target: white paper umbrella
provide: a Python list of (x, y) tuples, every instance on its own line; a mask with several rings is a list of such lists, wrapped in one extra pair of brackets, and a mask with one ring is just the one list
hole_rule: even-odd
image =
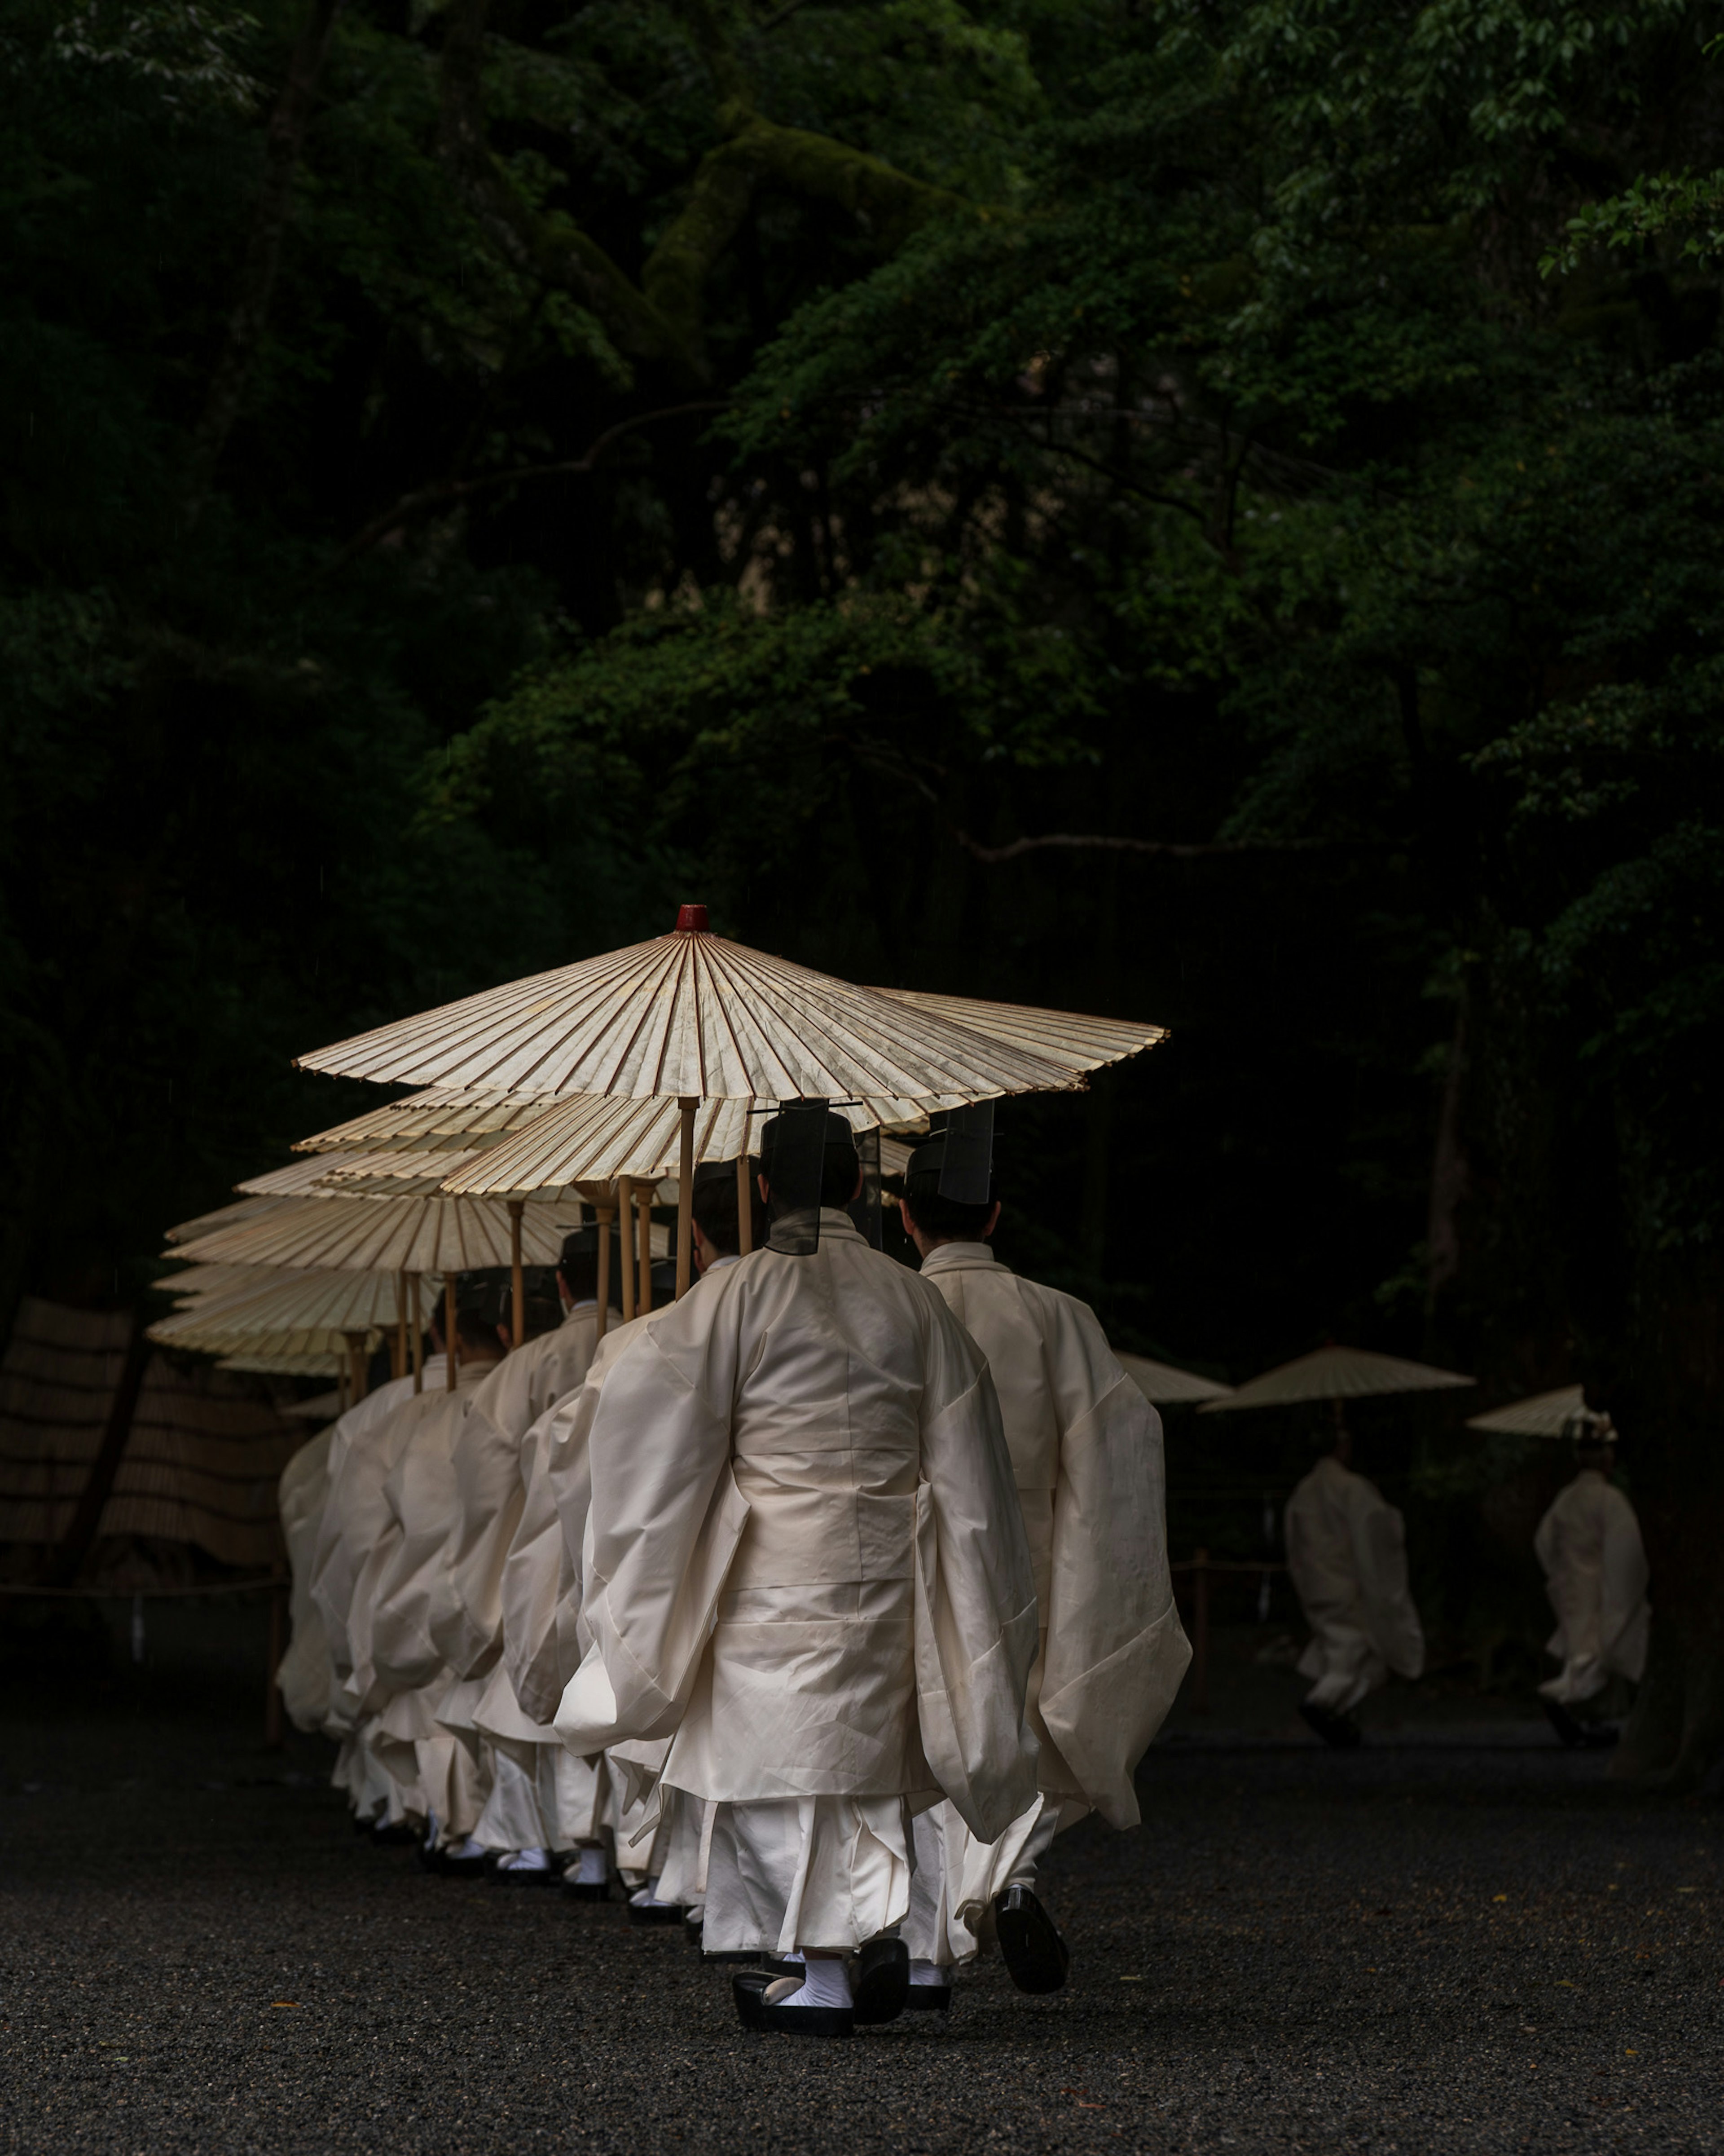
[(546, 1104), (540, 1096), (517, 1097), (441, 1087), (424, 1089), (295, 1142), (291, 1150), (308, 1153), (427, 1151), (471, 1151), (495, 1142), (516, 1127), (543, 1113)]
[(187, 1243), (221, 1229), (264, 1218), (286, 1201), (278, 1197), (250, 1196), (169, 1228), (166, 1232), (170, 1243)]
[[(353, 1197), (310, 1195), (287, 1199), (263, 1219), (241, 1223), (179, 1246), (174, 1254), (194, 1261), (257, 1264), (292, 1268), (426, 1274), (505, 1266), (512, 1260), (510, 1209), (504, 1202), (482, 1199)], [(535, 1204), (522, 1208), (521, 1244), (525, 1263), (555, 1265), (567, 1225), (567, 1209)]]
[[(208, 1326), (230, 1322), (251, 1330), (327, 1334), (336, 1339), (349, 1331), (391, 1330), (413, 1313), (414, 1300), (409, 1287), (396, 1274), (346, 1270), (309, 1270), (251, 1265), (200, 1265), (183, 1276), (168, 1277), (157, 1284), (162, 1291), (182, 1299), (181, 1310), (164, 1324), (176, 1324), (182, 1315)], [(442, 1281), (435, 1272), (419, 1280), (420, 1306), (442, 1291)]]
[(1059, 1011), (904, 989), (876, 989), (877, 993), (920, 1010), (926, 1011), (1057, 1063), (1073, 1073), (1089, 1072), (1152, 1048), (1167, 1038), (1166, 1029), (1152, 1024), (1106, 1019)]
[(1476, 1380), (1455, 1373), (1354, 1348), (1331, 1345), (1265, 1373), (1222, 1399), (1204, 1403), (1199, 1412), (1211, 1413), (1282, 1405), (1315, 1400), (1335, 1400), (1471, 1386)]
[(304, 1355), (275, 1355), (264, 1350), (254, 1352), (243, 1351), (218, 1358), (216, 1368), (252, 1373), (295, 1377), (330, 1377), (341, 1375), (345, 1358), (334, 1356)]
[(1569, 1418), (1583, 1410), (1585, 1404), (1583, 1386), (1574, 1384), (1527, 1398), (1469, 1419), (1467, 1427), (1491, 1431), (1559, 1439)]
[[(541, 1114), (494, 1145), (451, 1167), (442, 1186), (447, 1191), (478, 1193), (547, 1189), (630, 1178), (654, 1181), (680, 1172), (684, 1117), (678, 1101), (587, 1096), (546, 1105)], [(692, 1112), (692, 1163), (730, 1161), (757, 1150), (762, 1127), (777, 1103), (721, 1099), (702, 1101)], [(878, 1118), (916, 1121), (916, 1104), (896, 1100), (860, 1101), (839, 1109), (857, 1129), (871, 1127)]]
[(847, 1098), (871, 1095), (981, 1099), (1017, 1091), (1065, 1090), (1075, 1081), (1070, 1067), (955, 1024), (947, 1018), (734, 943), (706, 931), (705, 907), (686, 907), (670, 935), (482, 993), (300, 1057), (300, 1068), (381, 1081), (552, 1096), (595, 1094), (685, 1098)]
[[(474, 1152), (412, 1149), (404, 1151), (354, 1152), (341, 1152), (310, 1156), (241, 1187), (248, 1190), (280, 1179), (284, 1188), (288, 1177), (295, 1178), (295, 1194), (301, 1197), (421, 1196), (439, 1194), (450, 1174), (484, 1156)], [(570, 1224), (578, 1224), (577, 1207)]]
[(1178, 1404), (1212, 1400), (1229, 1396), (1230, 1389), (1178, 1367), (1116, 1350), (1116, 1360), (1147, 1400), (1155, 1404)]

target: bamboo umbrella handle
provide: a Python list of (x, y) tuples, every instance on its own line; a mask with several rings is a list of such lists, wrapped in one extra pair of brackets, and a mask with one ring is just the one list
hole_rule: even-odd
[(620, 1215), (619, 1229), (623, 1319), (627, 1323), (635, 1317), (637, 1301), (637, 1272), (635, 1250), (634, 1178), (626, 1176), (619, 1178), (618, 1187)]
[(408, 1366), (407, 1282), (407, 1274), (403, 1270), (398, 1273), (396, 1347), (392, 1374), (396, 1378), (405, 1377)]
[(511, 1281), (513, 1313), (513, 1346), (517, 1348), (524, 1345), (526, 1317), (524, 1272), (522, 1252), (522, 1227), (524, 1200), (507, 1200), (511, 1222)]
[(653, 1308), (653, 1286), (651, 1273), (651, 1210), (653, 1186), (649, 1183), (636, 1194), (639, 1281), (637, 1301), (638, 1310), (644, 1315)]
[(412, 1323), (411, 1336), (414, 1394), (422, 1394), (423, 1386), (423, 1339), (419, 1298), (419, 1275), (416, 1270), (403, 1276), (411, 1284)]
[(611, 1224), (614, 1215), (613, 1208), (596, 1207), (595, 1213), (598, 1224), (596, 1339), (603, 1339), (607, 1332), (610, 1284)]
[(444, 1324), (446, 1362), (445, 1389), (453, 1393), (456, 1386), (456, 1337), (457, 1291), (455, 1270), (452, 1267), (445, 1272), (444, 1303)]
[(736, 1163), (736, 1200), (738, 1219), (738, 1249), (741, 1255), (748, 1255), (752, 1250), (752, 1212), (749, 1157), (747, 1141), (747, 1127), (745, 1120), (745, 1141), (743, 1148)]
[(675, 1295), (679, 1300), (688, 1292), (692, 1279), (692, 1192), (694, 1174), (695, 1122), (699, 1098), (685, 1096), (680, 1098), (680, 1122)]

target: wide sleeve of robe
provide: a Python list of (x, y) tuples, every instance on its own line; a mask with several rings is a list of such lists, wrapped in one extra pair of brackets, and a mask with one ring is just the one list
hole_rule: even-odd
[(393, 1467), (384, 1489), (396, 1531), (389, 1563), (377, 1571), (371, 1620), (372, 1667), (377, 1681), (393, 1691), (409, 1691), (429, 1684), (444, 1674), (448, 1666), (436, 1640), (449, 1623), (454, 1598), (448, 1558), (455, 1505), (453, 1450), (469, 1402), (458, 1392), (421, 1419)]
[(1601, 1650), (1608, 1667), (1638, 1683), (1644, 1674), (1650, 1631), (1650, 1611), (1647, 1599), (1650, 1575), (1637, 1517), (1629, 1500), (1620, 1491), (1607, 1484), (1604, 1493), (1600, 1636)]
[(1062, 1430), (1060, 1478), (1054, 1505), (1051, 1577), (1039, 1707), (1044, 1724), (1087, 1801), (1116, 1829), (1136, 1825), (1140, 1820), (1133, 1773), (1170, 1707), (1192, 1655), (1174, 1602), (1166, 1543), (1165, 1480), (1160, 1417), (1121, 1369), (1090, 1312), (1074, 1303), (1054, 1342), (1053, 1375)]
[(921, 1433), (921, 1476), (916, 1507), (915, 1643), (921, 1739), (928, 1768), (966, 1825), (982, 1841), (993, 1842), (1036, 1800), (1038, 1742), (1025, 1717), (1025, 1697), (1039, 1647), (1039, 1625), (1030, 1552), (993, 1382), (983, 1358), (936, 1290), (928, 1287), (930, 1337)]
[(286, 1712), (297, 1727), (309, 1732), (321, 1729), (328, 1712), (332, 1677), (326, 1628), (310, 1592), (311, 1573), (319, 1531), (330, 1487), (329, 1460), (333, 1432), (326, 1430), (298, 1450), (284, 1468), (279, 1485), (279, 1507), (292, 1578), (290, 1603), (290, 1641), (275, 1676)]
[(678, 1727), (713, 1625), (719, 1594), (749, 1513), (731, 1471), (731, 1420), (739, 1363), (736, 1308), (731, 1297), (700, 1294), (649, 1320), (605, 1375), (587, 1441), (592, 1493), (582, 1615), (593, 1642), (564, 1694), (555, 1723), (571, 1750), (587, 1755), (622, 1742), (669, 1736)]
[(1365, 1478), (1350, 1474), (1347, 1478), (1348, 1511), (1364, 1620), (1371, 1641), (1390, 1669), (1404, 1678), (1417, 1679), (1424, 1671), (1425, 1649), (1422, 1625), (1410, 1594), (1403, 1517)]
[(518, 1473), (523, 1486), (519, 1516), (502, 1568), (499, 1597), (502, 1623), (504, 1667), (523, 1712), (540, 1724), (552, 1723), (566, 1684), (578, 1666), (579, 1655), (565, 1662), (559, 1628), (560, 1609), (572, 1592), (578, 1600), (578, 1575), (571, 1565), (549, 1466), (550, 1451), (562, 1430), (587, 1396), (583, 1386), (567, 1400), (559, 1402), (534, 1424), (521, 1447)]

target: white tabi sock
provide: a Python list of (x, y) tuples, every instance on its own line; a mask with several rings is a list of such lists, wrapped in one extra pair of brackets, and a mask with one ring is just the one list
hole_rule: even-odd
[(798, 1990), (777, 2003), (785, 2005), (847, 2009), (854, 2004), (846, 1960), (821, 1957), (804, 1959), (804, 1980)]
[(583, 1846), (578, 1851), (574, 1876), (577, 1882), (582, 1885), (604, 1885), (608, 1882), (608, 1871), (607, 1851), (601, 1846)]
[(499, 1868), (513, 1871), (549, 1871), (550, 1866), (549, 1853), (541, 1847), (521, 1851), (503, 1860)]
[(942, 1986), (950, 1984), (952, 1979), (951, 1969), (930, 1960), (911, 1958), (909, 1982), (913, 1985)]
[(484, 1856), (489, 1853), (485, 1846), (469, 1835), (452, 1853), (456, 1858), (463, 1860)]
[(660, 1902), (657, 1891), (659, 1881), (655, 1876), (649, 1879), (645, 1886), (629, 1895), (629, 1902), (635, 1906), (670, 1906)]

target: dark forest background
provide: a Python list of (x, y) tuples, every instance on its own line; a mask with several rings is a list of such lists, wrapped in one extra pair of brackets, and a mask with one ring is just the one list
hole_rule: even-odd
[[(1625, 1763), (1690, 1777), (1724, 1738), (1724, 1378), (1719, 1057), (1724, 1045), (1724, 358), (1718, 306), (1724, 13), (1672, 0), (907, 0), (820, 5), (781, 0), (1, 1), (0, 1026), (0, 1323), (21, 1291), (131, 1301), (156, 1274), (162, 1232), (362, 1099), (289, 1068), (295, 1052), (489, 983), (660, 932), (695, 898), (726, 933), (850, 977), (1157, 1019), (1171, 1042), (1072, 1101), (1014, 1106), (1003, 1122), (1008, 1259), (1093, 1301), (1118, 1342), (1238, 1378), (1334, 1337), (1475, 1371), (1479, 1394), (1365, 1419), (1365, 1462), (1409, 1508), (1419, 1588), (1444, 1658), (1526, 1680), (1543, 1620), (1527, 1546), (1556, 1450), (1466, 1436), (1465, 1412), (1579, 1378), (1623, 1426), (1659, 1604), (1654, 1677)], [(1198, 1493), (1285, 1487), (1302, 1460), (1298, 1428), (1176, 1425), (1177, 1539), (1258, 1550), (1259, 1510)]]

